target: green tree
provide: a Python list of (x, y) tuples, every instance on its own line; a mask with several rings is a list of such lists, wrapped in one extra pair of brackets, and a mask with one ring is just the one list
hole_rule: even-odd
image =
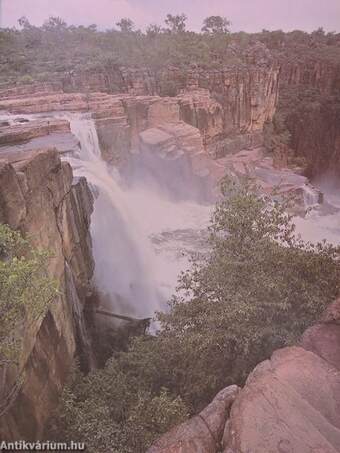
[(162, 31), (162, 29), (159, 25), (155, 24), (151, 24), (147, 27), (146, 32), (147, 36), (154, 38), (158, 36)]
[(28, 29), (32, 27), (29, 21), (26, 16), (23, 16), (19, 18), (18, 21), (19, 26), (24, 29)]
[(19, 356), (23, 337), (28, 326), (44, 314), (50, 304), (58, 293), (56, 283), (47, 275), (46, 270), (50, 255), (46, 252), (32, 248), (27, 240), (23, 239), (19, 233), (12, 230), (6, 225), (0, 224), (0, 365), (7, 362), (16, 362)]
[(187, 16), (184, 14), (177, 15), (167, 14), (165, 21), (166, 25), (170, 28), (167, 29), (172, 33), (182, 33), (185, 31), (186, 27)]
[(230, 32), (229, 26), (230, 28), (231, 23), (227, 18), (219, 16), (210, 16), (205, 19), (204, 19), (203, 23), (202, 32), (212, 34), (216, 34), (221, 33), (226, 34)]
[(66, 29), (67, 27), (67, 23), (61, 18), (57, 16), (50, 16), (48, 20), (44, 22), (43, 27), (46, 31), (62, 31)]
[(131, 33), (134, 29), (134, 23), (131, 19), (127, 18), (123, 18), (118, 22), (116, 24), (120, 29), (123, 33)]
[(340, 281), (340, 265), (337, 259), (339, 250), (326, 243), (312, 244), (302, 241), (295, 233), (291, 218), (280, 204), (274, 205), (252, 191), (251, 187), (232, 184), (224, 188), (225, 199), (219, 203), (213, 216), (210, 241), (211, 251), (207, 255), (195, 258), (191, 269), (182, 276), (178, 293), (173, 299), (170, 311), (159, 315), (162, 328), (158, 338), (164, 355), (169, 358), (169, 376), (175, 376), (174, 380), (167, 385), (174, 393), (178, 392), (184, 400), (195, 408), (206, 402), (222, 387), (233, 382), (241, 383), (256, 364), (269, 356), (277, 348), (294, 343), (306, 328), (314, 322), (329, 303), (338, 296)]
[(132, 374), (124, 372), (124, 363), (118, 359), (111, 359), (104, 369), (95, 371), (84, 377), (77, 371), (64, 391), (60, 408), (60, 416), (52, 424), (49, 434), (49, 438), (76, 440), (86, 443), (88, 451), (92, 453), (104, 453), (108, 451), (116, 453), (144, 453), (155, 439), (174, 426), (187, 418), (188, 410), (179, 397), (172, 396), (163, 388), (157, 393), (151, 393), (147, 382), (140, 381)]

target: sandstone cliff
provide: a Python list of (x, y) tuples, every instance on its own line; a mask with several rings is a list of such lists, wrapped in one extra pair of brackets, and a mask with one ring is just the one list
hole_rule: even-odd
[(50, 250), (54, 255), (50, 263), (49, 274), (56, 279), (59, 285), (60, 294), (45, 317), (32, 327), (25, 338), (23, 358), (18, 369), (1, 369), (1, 380), (3, 384), (1, 391), (0, 422), (0, 438), (11, 440), (40, 438), (47, 418), (55, 406), (76, 351), (80, 354), (89, 348), (83, 316), (83, 308), (94, 266), (91, 250), (91, 239), (89, 233), (90, 217), (93, 207), (92, 196), (84, 179), (73, 181), (72, 170), (69, 164), (61, 161), (55, 149), (31, 152), (25, 159), (11, 164), (4, 160), (0, 161), (0, 221), (22, 231), (31, 241), (34, 246)]
[[(141, 97), (163, 97), (174, 98), (179, 107), (180, 119), (199, 129), (202, 133), (205, 145), (212, 145), (218, 141), (229, 138), (225, 145), (219, 148), (219, 155), (225, 155), (230, 147), (230, 141), (235, 141), (238, 150), (239, 137), (248, 134), (248, 146), (252, 144), (251, 140), (262, 140), (258, 133), (262, 131), (265, 122), (272, 119), (277, 105), (280, 67), (261, 49), (256, 61), (251, 60), (248, 65), (229, 66), (216, 70), (204, 70), (198, 67), (183, 69), (172, 67), (154, 71), (144, 68), (135, 69), (114, 67), (110, 72), (89, 72), (80, 74), (74, 73), (64, 74), (61, 79), (49, 84), (35, 84), (26, 86), (19, 86), (0, 91), (0, 109), (6, 109), (11, 101), (11, 110), (24, 113), (31, 103), (30, 112), (35, 112), (32, 103), (32, 94), (36, 98), (53, 93), (59, 94), (66, 93), (61, 97), (56, 96), (43, 107), (37, 107), (37, 111), (49, 111), (54, 103), (52, 110), (68, 110), (71, 98), (74, 110), (91, 110), (91, 93), (123, 94), (130, 99)], [(116, 105), (117, 113), (115, 122), (106, 121), (106, 125), (110, 124), (111, 130), (103, 140), (104, 148), (114, 132), (118, 144), (124, 147), (126, 142), (126, 123), (119, 112), (120, 106)], [(103, 117), (99, 120), (103, 124)]]
[(307, 58), (306, 61), (296, 62), (288, 57), (283, 60), (280, 77), (280, 85), (279, 89), (280, 99), (278, 111), (286, 116), (286, 122), (291, 135), (291, 146), (296, 156), (304, 158), (307, 164), (307, 173), (309, 177), (316, 177), (329, 172), (335, 179), (340, 173), (339, 161), (340, 151), (340, 134), (339, 130), (340, 112), (340, 65), (337, 59), (329, 61), (326, 56), (318, 60), (314, 58)]

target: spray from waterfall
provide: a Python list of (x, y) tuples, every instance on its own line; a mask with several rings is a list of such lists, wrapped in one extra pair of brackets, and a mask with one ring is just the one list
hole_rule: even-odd
[(155, 261), (153, 256), (153, 251), (149, 246), (149, 242), (143, 231), (138, 228), (138, 220), (129, 208), (128, 193), (121, 188), (119, 175), (116, 169), (109, 167), (106, 162), (102, 159), (96, 130), (93, 120), (84, 118), (72, 117), (70, 123), (72, 132), (79, 140), (81, 149), (78, 157), (68, 158), (76, 176), (85, 176), (95, 195), (95, 205), (92, 223), (93, 251), (96, 265), (94, 278), (95, 286), (100, 289), (107, 303), (118, 312), (135, 316), (153, 315), (154, 311), (161, 308), (162, 301), (153, 278), (153, 270), (152, 265)]
[(305, 184), (302, 188), (305, 208), (308, 209), (312, 208), (316, 206), (320, 203), (321, 199), (321, 195), (320, 191), (314, 188), (307, 184)]

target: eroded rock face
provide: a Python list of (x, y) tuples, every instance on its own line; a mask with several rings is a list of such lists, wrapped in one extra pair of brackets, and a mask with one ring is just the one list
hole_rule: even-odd
[(232, 407), (230, 418), (230, 423), (224, 437), (225, 452), (232, 451), (236, 453), (250, 451), (256, 453), (265, 452), (300, 453), (312, 451), (318, 451), (328, 453), (338, 452), (340, 448), (340, 374), (328, 363), (316, 355), (302, 348), (294, 347), (280, 350), (274, 353), (271, 360), (261, 363), (248, 378), (246, 385)]
[(239, 391), (238, 386), (230, 386), (220, 392), (211, 403), (200, 414), (186, 422), (178, 426), (160, 438), (146, 453), (214, 453), (220, 450), (222, 437), (225, 424), (227, 420), (230, 408)]
[[(173, 67), (166, 68), (156, 73), (146, 69), (118, 68), (111, 74), (92, 73), (66, 75), (62, 81), (50, 86), (51, 92), (46, 96), (46, 86), (39, 87), (33, 84), (30, 97), (28, 87), (18, 87), (0, 91), (0, 109), (16, 113), (29, 113), (55, 111), (84, 111), (99, 112), (98, 121), (99, 129), (104, 129), (104, 124), (112, 130), (103, 134), (102, 145), (106, 148), (110, 148), (110, 140), (122, 146), (128, 146), (126, 116), (131, 129), (130, 137), (133, 148), (135, 133), (152, 126), (152, 122), (181, 120), (201, 130), (205, 146), (212, 145), (219, 140), (231, 136), (235, 137), (234, 148), (240, 140), (238, 135), (249, 134), (258, 137), (257, 132), (262, 131), (265, 121), (272, 119), (277, 104), (279, 80), (279, 67), (268, 58), (261, 65), (262, 57), (254, 61), (250, 59), (247, 66), (228, 67), (218, 70), (204, 70), (198, 67), (185, 70)], [(143, 120), (149, 121), (148, 125), (143, 126)], [(67, 94), (61, 92), (61, 88), (67, 90)], [(120, 101), (125, 105), (121, 110)]]
[(214, 160), (211, 157), (204, 148), (202, 137), (198, 129), (183, 122), (176, 122), (174, 123), (165, 123), (157, 127), (147, 129), (139, 134), (139, 144), (140, 154), (144, 156), (144, 165), (163, 175), (162, 179), (166, 186), (171, 189), (171, 195), (180, 197), (182, 196), (187, 199), (197, 199), (203, 201), (210, 201), (216, 199), (219, 193), (219, 183), (225, 174), (225, 166)]
[[(41, 437), (46, 420), (55, 406), (76, 350), (87, 342), (82, 313), (86, 294), (89, 290), (94, 265), (91, 250), (91, 241), (89, 233), (90, 216), (93, 208), (93, 199), (84, 179), (73, 182), (72, 170), (68, 163), (61, 162), (56, 149), (35, 151), (28, 159), (11, 164), (1, 161), (0, 166), (0, 221), (20, 230), (29, 238), (34, 246), (52, 251), (54, 255), (50, 262), (48, 272), (59, 284), (60, 294), (55, 300), (46, 316), (31, 327), (25, 339), (23, 357), (19, 369), (1, 370), (4, 385), (1, 389), (2, 396), (1, 401), (0, 438), (9, 440), (26, 439), (35, 439)], [(18, 374), (22, 375), (22, 382), (18, 380)]]

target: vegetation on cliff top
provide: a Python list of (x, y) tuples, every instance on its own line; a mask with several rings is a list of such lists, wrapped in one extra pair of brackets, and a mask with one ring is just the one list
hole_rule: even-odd
[(12, 230), (6, 225), (0, 224), (0, 366), (7, 363), (14, 363), (18, 361), (25, 333), (30, 324), (42, 316), (58, 292), (56, 284), (46, 273), (47, 266), (50, 254), (44, 251), (34, 249), (19, 233)]
[(34, 81), (49, 81), (52, 76), (60, 76), (73, 71), (80, 73), (93, 70), (111, 73), (121, 66), (145, 67), (152, 70), (156, 70), (170, 66), (185, 67), (196, 65), (205, 68), (216, 68), (250, 63), (261, 64), (261, 59), (248, 54), (247, 48), (257, 42), (261, 42), (268, 50), (268, 54), (281, 61), (287, 59), (298, 62), (314, 59), (331, 62), (338, 62), (340, 58), (340, 34), (326, 33), (321, 29), (309, 34), (302, 31), (284, 32), (280, 30), (271, 32), (264, 30), (259, 33), (250, 34), (242, 32), (231, 33), (228, 19), (218, 16), (210, 16), (203, 21), (201, 34), (186, 29), (186, 16), (167, 14), (164, 27), (152, 23), (144, 32), (135, 29), (133, 22), (127, 18), (120, 19), (110, 30), (100, 31), (94, 24), (88, 27), (80, 26), (69, 26), (60, 18), (52, 17), (41, 27), (32, 26), (26, 18), (19, 19), (19, 29), (0, 29), (0, 84), (27, 83)]
[(89, 450), (98, 452), (143, 453), (154, 439), (190, 414), (197, 412), (222, 388), (233, 383), (241, 384), (256, 364), (270, 356), (273, 350), (293, 343), (318, 317), (325, 307), (338, 296), (340, 281), (340, 267), (337, 249), (325, 243), (313, 245), (296, 237), (291, 219), (282, 206), (272, 204), (254, 193), (251, 187), (228, 184), (224, 189), (225, 199), (216, 207), (210, 231), (210, 253), (194, 257), (191, 269), (181, 276), (178, 291), (171, 302), (168, 312), (157, 314), (162, 328), (155, 337), (147, 335), (133, 339), (126, 350), (115, 354), (102, 370), (96, 371), (84, 378), (79, 374), (65, 392), (60, 417), (55, 428), (60, 437), (85, 441)]

